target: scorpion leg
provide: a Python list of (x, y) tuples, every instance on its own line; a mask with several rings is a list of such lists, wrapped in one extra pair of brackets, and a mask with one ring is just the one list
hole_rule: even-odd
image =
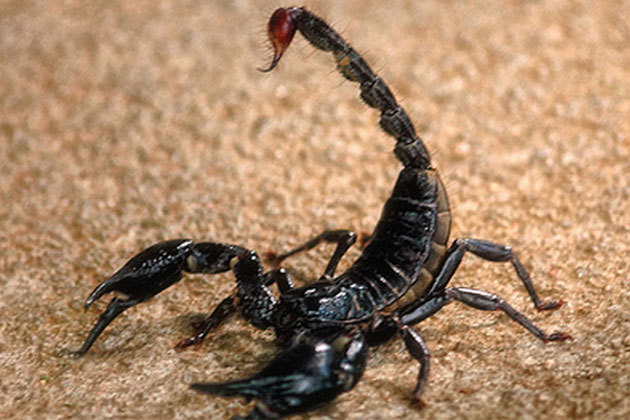
[(510, 247), (484, 240), (464, 238), (458, 238), (453, 243), (447, 252), (447, 257), (443, 265), (443, 269), (436, 279), (428, 295), (437, 291), (444, 289), (461, 262), (465, 253), (470, 252), (479, 257), (485, 260), (495, 262), (511, 262), (518, 276), (524, 285), (536, 308), (540, 311), (558, 309), (564, 302), (561, 300), (554, 300), (546, 303), (542, 303), (535, 289), (530, 276)]
[(230, 295), (222, 301), (206, 319), (199, 324), (196, 328), (198, 332), (189, 338), (183, 339), (176, 344), (175, 349), (177, 351), (181, 351), (188, 347), (202, 342), (210, 332), (212, 330), (218, 327), (228, 316), (236, 311), (236, 308), (234, 296)]
[[(400, 329), (407, 348), (411, 355), (421, 362), (417, 385), (414, 391), (414, 399), (421, 403), (420, 397), (429, 372), (429, 353), (420, 336), (411, 329), (405, 330), (405, 327), (417, 324), (433, 315), (448, 304), (454, 301), (458, 301), (477, 309), (486, 310), (501, 310), (524, 327), (543, 342), (572, 340), (571, 335), (561, 332), (547, 334), (523, 314), (515, 309), (499, 296), (486, 292), (468, 288), (444, 288), (450, 279), (461, 261), (464, 250), (458, 244), (459, 239), (450, 250), (441, 271), (435, 280), (433, 288), (426, 294), (424, 300), (417, 301), (400, 309), (397, 314), (396, 321), (384, 322), (380, 328), (385, 336), (390, 332), (397, 322), (403, 325)], [(497, 244), (489, 244), (494, 248)], [(484, 240), (482, 244), (488, 244)]]
[(124, 298), (114, 298), (101, 316), (81, 347), (75, 354), (82, 355), (86, 353), (106, 327), (119, 315), (127, 309), (151, 298), (180, 280), (184, 271), (195, 273), (218, 273), (228, 271), (230, 267), (230, 261), (234, 258), (245, 253), (246, 249), (233, 245), (205, 242), (195, 244), (191, 239), (178, 239), (158, 243), (142, 251), (127, 262), (124, 266), (108, 279), (97, 286), (89, 296), (85, 305), (86, 310), (97, 300), (104, 295), (114, 291), (122, 294)]
[(529, 293), (538, 310), (556, 309), (561, 305), (562, 301), (553, 301), (542, 305), (535, 291), (529, 276), (509, 247), (482, 240), (464, 239), (456, 239), (449, 249), (445, 260), (431, 287), (425, 294), (423, 299), (401, 308), (398, 312), (399, 320), (405, 325), (414, 325), (433, 315), (446, 305), (456, 300), (478, 309), (487, 310), (502, 310), (514, 320), (518, 322), (542, 341), (563, 341), (571, 338), (567, 333), (554, 333), (549, 335), (545, 333), (523, 314), (519, 312), (498, 296), (485, 292), (467, 288), (445, 288), (459, 265), (465, 252), (469, 251), (480, 257), (490, 261), (511, 261)]
[[(223, 300), (207, 318), (196, 326), (197, 333), (191, 337), (181, 340), (175, 347), (175, 351), (181, 351), (190, 346), (201, 343), (211, 331), (215, 329), (229, 316), (237, 311), (237, 297), (234, 293)], [(293, 283), (291, 278), (284, 268), (273, 270), (264, 274), (263, 279), (263, 285), (268, 286), (276, 282), (280, 291), (283, 292), (292, 288)]]
[(410, 327), (432, 316), (446, 305), (454, 301), (458, 301), (477, 309), (486, 310), (501, 310), (524, 327), (543, 342), (571, 340), (571, 336), (565, 333), (559, 332), (547, 334), (523, 314), (515, 309), (499, 296), (483, 291), (467, 288), (447, 288), (414, 305), (410, 305), (402, 309), (402, 314), (393, 322), (402, 324), (400, 331), (408, 351), (421, 364), (416, 387), (413, 393), (414, 400), (422, 406), (425, 405), (420, 398), (427, 380), (429, 372), (429, 350), (419, 334)]
[(499, 296), (487, 292), (469, 288), (460, 287), (458, 288), (449, 288), (444, 291), (453, 299), (461, 302), (471, 307), (482, 310), (491, 311), (501, 310), (505, 313), (512, 319), (520, 324), (538, 338), (544, 342), (557, 341), (563, 341), (573, 339), (570, 335), (560, 332), (547, 334), (537, 326), (523, 314), (515, 309)]
[(224, 396), (241, 396), (247, 399), (256, 399), (261, 402), (244, 418), (253, 419), (274, 419), (311, 410), (331, 401), (339, 395), (352, 389), (361, 377), (365, 369), (367, 354), (367, 347), (363, 334), (357, 329), (341, 329), (332, 335), (329, 330), (319, 336), (316, 332), (296, 342), (290, 347), (279, 354), (264, 368), (259, 373), (244, 379), (218, 383), (199, 383), (191, 385), (194, 389), (201, 392)]
[(402, 336), (406, 348), (410, 355), (420, 363), (416, 387), (413, 392), (413, 400), (422, 407), (425, 405), (421, 398), (421, 396), (428, 378), (430, 361), (430, 352), (423, 339), (411, 326), (403, 324), (397, 316), (381, 315), (376, 318), (373, 327), (367, 331), (366, 338), (368, 345), (375, 346), (385, 343), (398, 333)]
[(400, 322), (405, 325), (414, 325), (426, 319), (436, 313), (446, 305), (454, 301), (459, 301), (474, 308), (484, 310), (501, 310), (507, 314), (510, 318), (516, 321), (538, 338), (544, 342), (557, 341), (563, 341), (572, 339), (570, 335), (562, 332), (547, 334), (523, 314), (515, 309), (504, 300), (498, 296), (487, 292), (469, 288), (446, 288), (429, 297), (425, 300), (402, 308), (402, 312), (399, 316)]
[(408, 351), (414, 358), (420, 362), (420, 367), (416, 386), (413, 392), (413, 398), (421, 407), (426, 404), (421, 400), (421, 396), (428, 378), (430, 363), (430, 355), (428, 347), (421, 336), (409, 326), (403, 325), (400, 329), (405, 345)]
[(270, 251), (265, 255), (266, 259), (275, 264), (280, 264), (283, 260), (300, 252), (312, 249), (322, 242), (334, 243), (338, 244), (325, 270), (323, 277), (332, 279), (335, 271), (342, 257), (352, 245), (356, 242), (357, 236), (354, 232), (344, 229), (337, 230), (327, 230), (303, 244), (288, 252), (278, 255)]

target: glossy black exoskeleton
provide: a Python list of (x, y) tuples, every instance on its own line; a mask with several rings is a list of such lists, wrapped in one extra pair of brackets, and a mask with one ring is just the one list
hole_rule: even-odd
[[(360, 55), (322, 19), (301, 7), (276, 9), (269, 23), (269, 36), (275, 51), (272, 63), (265, 71), (271, 71), (276, 66), (297, 30), (316, 48), (333, 53), (339, 71), (346, 79), (360, 84), (361, 98), (367, 105), (380, 111), (380, 127), (396, 139), (394, 152), (403, 165), (390, 198), (386, 202), (380, 218), (362, 254), (347, 271), (335, 277), (335, 271), (342, 256), (356, 240), (356, 234), (347, 230), (328, 230), (297, 248), (281, 255), (268, 253), (266, 258), (276, 265), (295, 253), (313, 248), (322, 242), (336, 243), (336, 248), (321, 278), (313, 284), (295, 288), (287, 272), (280, 268), (265, 272), (257, 252), (233, 245), (207, 242), (198, 243), (185, 239), (159, 243), (138, 254), (109, 279), (97, 287), (87, 299), (86, 308), (104, 294), (115, 291), (123, 295), (112, 300), (77, 353), (85, 354), (107, 325), (124, 310), (148, 299), (180, 280), (182, 272), (201, 273), (220, 273), (232, 269), (237, 283), (236, 293), (225, 298), (200, 326), (198, 334), (179, 342), (175, 348), (180, 349), (200, 342), (230, 314), (238, 312), (259, 329), (273, 328), (284, 350), (260, 372), (246, 379), (193, 385), (195, 390), (222, 396), (240, 396), (260, 402), (248, 415), (248, 419), (270, 419), (310, 410), (351, 389), (363, 375), (368, 347), (378, 345), (400, 334), (409, 353), (420, 365), (414, 399), (419, 402), (429, 371), (429, 352), (422, 338), (412, 327), (455, 300), (480, 310), (500, 310), (544, 342), (571, 339), (566, 333), (547, 334), (498, 296), (477, 289), (447, 286), (467, 251), (488, 261), (510, 262), (538, 310), (553, 310), (562, 306), (562, 301), (541, 302), (527, 272), (510, 247), (479, 239), (457, 238), (449, 245), (451, 215), (446, 192), (438, 173), (431, 165), (430, 156), (407, 115), (383, 80), (375, 74)], [(269, 286), (276, 283), (280, 296), (272, 293)]]

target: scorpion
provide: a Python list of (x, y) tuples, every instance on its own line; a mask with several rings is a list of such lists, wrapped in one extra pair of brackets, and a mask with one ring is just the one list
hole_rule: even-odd
[[(85, 303), (86, 310), (100, 297), (111, 292), (117, 292), (76, 354), (84, 355), (108, 325), (122, 312), (151, 298), (180, 280), (183, 272), (214, 274), (232, 270), (238, 286), (197, 327), (196, 334), (179, 342), (176, 351), (200, 343), (231, 314), (238, 313), (259, 329), (273, 328), (282, 351), (259, 372), (249, 377), (230, 381), (191, 384), (195, 390), (225, 397), (239, 396), (259, 402), (246, 416), (233, 419), (274, 419), (309, 411), (332, 401), (339, 395), (352, 389), (364, 373), (369, 348), (383, 344), (399, 334), (410, 356), (420, 364), (412, 399), (420, 406), (424, 405), (421, 398), (429, 373), (430, 354), (424, 340), (414, 327), (450, 303), (459, 302), (479, 310), (503, 312), (543, 342), (570, 340), (571, 335), (561, 332), (548, 334), (496, 294), (467, 287), (446, 287), (467, 252), (488, 261), (510, 262), (538, 311), (556, 310), (563, 304), (563, 300), (541, 301), (526, 270), (510, 247), (482, 239), (458, 238), (448, 245), (451, 227), (451, 213), (445, 188), (424, 144), (405, 111), (398, 103), (388, 86), (344, 39), (321, 18), (302, 7), (278, 8), (268, 22), (268, 35), (274, 51), (271, 64), (260, 71), (269, 72), (275, 68), (298, 30), (314, 48), (333, 53), (339, 71), (348, 81), (360, 83), (360, 97), (365, 104), (380, 111), (380, 128), (396, 139), (394, 153), (403, 166), (374, 230), (357, 260), (342, 274), (335, 276), (336, 269), (344, 254), (358, 239), (351, 230), (328, 230), (283, 255), (270, 252), (264, 255), (274, 265), (272, 270), (264, 271), (261, 258), (256, 252), (237, 245), (212, 242), (194, 242), (189, 239), (168, 240), (149, 247), (132, 258), (118, 271), (95, 288)], [(299, 252), (312, 249), (323, 242), (337, 245), (322, 276), (312, 284), (296, 287), (289, 273), (279, 266), (282, 261)], [(278, 296), (269, 289), (274, 284), (278, 287)]]

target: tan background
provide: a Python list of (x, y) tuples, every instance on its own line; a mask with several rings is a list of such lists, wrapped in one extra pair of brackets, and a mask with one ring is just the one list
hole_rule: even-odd
[[(4, 1), (0, 3), (0, 413), (11, 418), (222, 418), (248, 410), (241, 400), (208, 397), (189, 390), (189, 382), (240, 377), (257, 370), (276, 353), (271, 334), (257, 331), (241, 321), (232, 321), (199, 348), (178, 354), (172, 345), (192, 332), (189, 321), (210, 310), (233, 286), (232, 275), (192, 276), (149, 303), (131, 309), (112, 324), (85, 358), (75, 361), (68, 352), (78, 348), (108, 300), (84, 314), (82, 306), (90, 291), (136, 252), (160, 240), (182, 237), (238, 243), (261, 251), (286, 249), (329, 227), (345, 227), (360, 232), (372, 229), (400, 167), (392, 155), (393, 141), (377, 129), (377, 114), (358, 101), (358, 86), (345, 82), (334, 70), (332, 57), (314, 51), (299, 35), (276, 72), (264, 76), (254, 68), (266, 64), (264, 25), (279, 2), (227, 1)], [(537, 314), (511, 268), (468, 257), (453, 283), (497, 292), (548, 331), (566, 330), (576, 338), (574, 342), (544, 345), (501, 314), (483, 313), (454, 304), (418, 327), (432, 350), (432, 371), (422, 412), (407, 403), (418, 370), (399, 339), (373, 351), (362, 383), (333, 405), (313, 413), (313, 419), (364, 418), (622, 418), (630, 414), (630, 300), (629, 296), (630, 182), (630, 3), (626, 1), (566, 1), (313, 1), (308, 5), (335, 24), (390, 84), (414, 120), (447, 184), (454, 213), (453, 235), (486, 238), (513, 245), (530, 271), (543, 298), (565, 298), (567, 305), (555, 313)], [(311, 282), (320, 275), (332, 249), (321, 249), (286, 262), (296, 278)], [(359, 254), (355, 248), (344, 262), (344, 268)]]

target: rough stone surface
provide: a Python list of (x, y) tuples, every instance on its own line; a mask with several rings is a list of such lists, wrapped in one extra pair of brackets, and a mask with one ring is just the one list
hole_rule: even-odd
[[(393, 141), (378, 129), (376, 113), (359, 102), (357, 87), (336, 74), (332, 57), (315, 51), (298, 36), (277, 70), (267, 75), (255, 71), (269, 59), (264, 46), (266, 20), (280, 2), (228, 1), (7, 1), (0, 2), (0, 408), (3, 418), (87, 418), (180, 419), (225, 418), (249, 409), (243, 401), (198, 395), (187, 387), (193, 381), (235, 378), (257, 370), (276, 353), (272, 335), (237, 320), (227, 324), (199, 348), (176, 354), (172, 345), (191, 333), (190, 321), (211, 308), (234, 287), (232, 276), (189, 276), (177, 286), (116, 319), (84, 359), (71, 358), (108, 300), (98, 303), (86, 314), (82, 307), (88, 292), (138, 251), (163, 239), (183, 237), (241, 244), (260, 251), (287, 249), (331, 226), (370, 232), (400, 168), (392, 153)], [(568, 331), (576, 340), (544, 345), (501, 314), (480, 312), (454, 304), (418, 327), (432, 351), (432, 371), (422, 412), (408, 402), (418, 369), (399, 339), (373, 351), (363, 381), (335, 404), (312, 413), (318, 419), (441, 419), (628, 418), (630, 414), (630, 50), (629, 1), (308, 1), (310, 7), (335, 24), (390, 85), (415, 122), (445, 180), (454, 212), (453, 236), (481, 237), (512, 245), (531, 272), (542, 298), (563, 298), (567, 305), (553, 313), (537, 313), (510, 267), (467, 258), (452, 283), (496, 292), (548, 331)], [(321, 273), (331, 250), (322, 248), (285, 263), (296, 279), (311, 281)], [(360, 252), (354, 249), (343, 262), (345, 268)]]

